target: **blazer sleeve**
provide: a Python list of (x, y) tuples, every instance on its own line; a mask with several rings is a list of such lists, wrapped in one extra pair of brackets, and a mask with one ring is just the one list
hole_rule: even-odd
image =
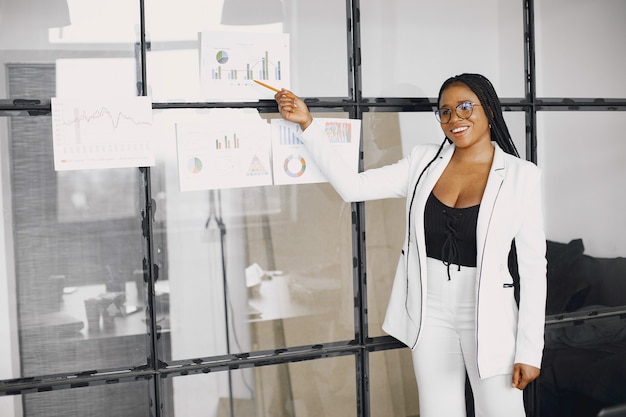
[(333, 151), (330, 141), (322, 127), (316, 120), (300, 134), (300, 138), (316, 164), (344, 201), (349, 202), (363, 201), (387, 198), (396, 198), (405, 197), (409, 179), (410, 157), (402, 159), (395, 163), (379, 168), (371, 169), (361, 173), (354, 172), (338, 153)]
[(526, 203), (521, 227), (515, 237), (520, 281), (520, 299), (518, 321), (515, 363), (523, 363), (540, 368), (544, 344), (545, 312), (547, 278), (546, 243), (543, 218), (543, 207), (541, 183), (541, 173), (534, 165), (525, 197)]

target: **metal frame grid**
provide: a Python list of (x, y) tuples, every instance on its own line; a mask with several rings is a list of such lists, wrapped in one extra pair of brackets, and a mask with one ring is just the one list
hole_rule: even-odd
[[(139, 368), (126, 368), (20, 378), (0, 381), (0, 396), (14, 395), (145, 380), (153, 381), (153, 408), (150, 414), (158, 417), (167, 415), (163, 408), (162, 382), (169, 378), (201, 373), (226, 372), (237, 369), (274, 365), (342, 356), (355, 356), (357, 399), (356, 409), (359, 417), (370, 417), (369, 364), (369, 353), (405, 347), (390, 336), (369, 337), (368, 328), (365, 238), (365, 208), (363, 203), (352, 203), (352, 237), (354, 297), (354, 339), (348, 341), (203, 358), (193, 358), (165, 363), (158, 359), (158, 330), (156, 325), (154, 286), (157, 276), (152, 260), (154, 255), (152, 226), (150, 221), (143, 221), (146, 252), (144, 276), (148, 286), (149, 308), (152, 319), (146, 341), (149, 357), (146, 365)], [(436, 98), (367, 98), (362, 96), (361, 80), (362, 74), (360, 54), (361, 48), (360, 0), (346, 0), (347, 19), (346, 23), (349, 96), (323, 99), (304, 98), (312, 112), (334, 110), (348, 113), (349, 117), (361, 119), (366, 112), (431, 112), (436, 106)], [(540, 99), (536, 97), (534, 10), (534, 0), (523, 0), (525, 43), (525, 97), (521, 99), (501, 99), (504, 111), (524, 111), (526, 119), (526, 156), (534, 163), (537, 159), (536, 116), (538, 111), (564, 110), (607, 111), (626, 111), (626, 99), (577, 98), (551, 99)], [(50, 98), (33, 99), (0, 100), (0, 116), (29, 116), (50, 115)], [(255, 103), (232, 103), (195, 102), (185, 103), (153, 103), (153, 109), (198, 108), (257, 108), (259, 112), (275, 113), (277, 109), (274, 101), (262, 101)], [(141, 95), (147, 95), (146, 52), (151, 48), (145, 37), (145, 0), (139, 0), (141, 39), (135, 50), (141, 66)], [(144, 206), (141, 214), (144, 219), (151, 219), (155, 211), (151, 191), (150, 168), (142, 168)], [(364, 165), (361, 152), (360, 169)], [(532, 390), (529, 401), (533, 405)], [(551, 322), (559, 322), (553, 318)]]

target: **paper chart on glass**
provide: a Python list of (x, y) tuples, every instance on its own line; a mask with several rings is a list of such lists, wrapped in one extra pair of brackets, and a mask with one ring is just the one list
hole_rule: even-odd
[(257, 116), (257, 121), (252, 119), (235, 121), (227, 119), (199, 122), (177, 123), (176, 128), (180, 191), (191, 191), (272, 185), (270, 157), (270, 126)]
[(150, 97), (141, 97), (123, 98), (51, 98), (51, 106), (53, 141), (54, 167), (55, 171), (153, 166), (155, 162), (155, 151), (152, 132), (152, 106)]
[[(272, 129), (272, 145), (274, 184), (278, 185), (285, 184), (298, 184), (326, 182), (327, 180), (310, 156), (303, 143), (299, 140), (298, 135), (301, 129), (298, 125), (281, 119), (272, 119), (271, 123)], [(349, 165), (354, 172), (358, 172), (358, 159), (360, 140), (361, 121), (353, 119), (327, 118), (317, 118), (316, 121), (324, 127), (334, 152), (338, 153)]]
[(274, 93), (253, 82), (254, 78), (280, 88), (290, 88), (290, 77), (289, 34), (276, 33), (227, 32), (206, 31), (200, 34), (201, 43), (200, 76), (202, 94), (207, 100), (218, 101), (256, 101), (260, 99), (273, 99)]

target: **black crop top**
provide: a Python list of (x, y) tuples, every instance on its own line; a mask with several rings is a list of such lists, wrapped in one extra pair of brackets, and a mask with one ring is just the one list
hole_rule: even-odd
[(475, 267), (477, 254), (476, 233), (477, 219), (480, 205), (463, 208), (453, 208), (444, 204), (431, 192), (426, 204), (424, 215), (424, 225), (427, 256), (441, 260), (448, 268), (448, 279), (450, 264), (461, 266)]

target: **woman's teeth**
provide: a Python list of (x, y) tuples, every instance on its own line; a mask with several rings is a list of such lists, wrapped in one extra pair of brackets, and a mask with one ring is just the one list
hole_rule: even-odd
[(469, 128), (466, 126), (462, 127), (459, 127), (452, 130), (453, 133), (458, 133), (466, 130)]

